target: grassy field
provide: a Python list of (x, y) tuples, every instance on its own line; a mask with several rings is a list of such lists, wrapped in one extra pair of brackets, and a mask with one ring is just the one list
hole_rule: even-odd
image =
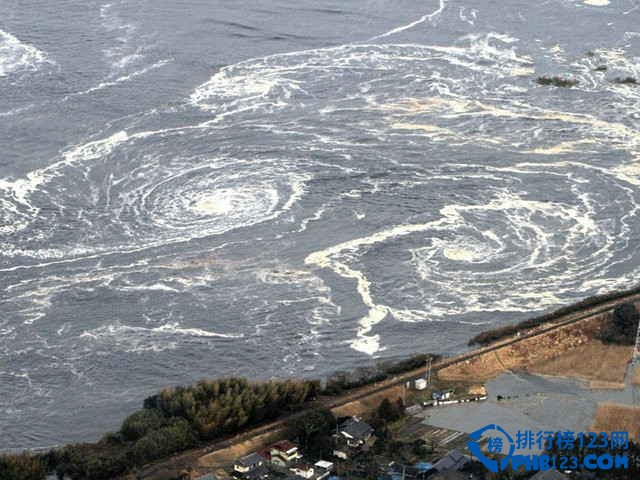
[(628, 431), (630, 439), (640, 442), (640, 407), (635, 407), (611, 403), (601, 403), (598, 407), (594, 421), (590, 430), (597, 432)]
[[(585, 359), (581, 356), (593, 348), (593, 354), (599, 348), (592, 345), (601, 343), (595, 339), (601, 327), (603, 319), (603, 315), (598, 315), (580, 322), (561, 327), (552, 331), (514, 343), (505, 346), (478, 356), (468, 361), (456, 363), (439, 371), (438, 376), (441, 380), (476, 382), (483, 382), (496, 377), (508, 370), (529, 369), (538, 365), (543, 365), (552, 360), (562, 362), (562, 358), (568, 355), (571, 360), (565, 363), (566, 370), (560, 369), (558, 374), (562, 376), (572, 376), (578, 364), (582, 363)], [(600, 377), (596, 376), (588, 380), (606, 381), (610, 376), (603, 371)], [(608, 350), (602, 348), (599, 352), (604, 355), (609, 355)], [(630, 352), (625, 358), (626, 363), (631, 353)], [(599, 356), (596, 361), (604, 361)]]
[(625, 373), (633, 351), (633, 347), (614, 345), (606, 345), (599, 341), (594, 340), (588, 343), (578, 346), (573, 349), (553, 358), (542, 360), (534, 363), (526, 369), (532, 373), (575, 378), (582, 380), (590, 381), (593, 388), (624, 388)]

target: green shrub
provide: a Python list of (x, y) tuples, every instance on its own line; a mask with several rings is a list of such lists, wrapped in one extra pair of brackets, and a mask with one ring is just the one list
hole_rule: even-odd
[(17, 455), (0, 455), (0, 479), (5, 480), (43, 480), (46, 475), (46, 470), (41, 458), (27, 454), (19, 454)]
[(174, 419), (170, 425), (151, 431), (143, 437), (139, 439), (131, 449), (131, 455), (136, 464), (141, 465), (160, 458), (167, 457), (175, 453), (189, 449), (197, 444), (197, 437), (188, 422), (183, 419)]
[(149, 432), (160, 428), (166, 424), (166, 419), (157, 409), (143, 409), (134, 413), (125, 419), (120, 430), (121, 436), (128, 441), (135, 441), (144, 436)]

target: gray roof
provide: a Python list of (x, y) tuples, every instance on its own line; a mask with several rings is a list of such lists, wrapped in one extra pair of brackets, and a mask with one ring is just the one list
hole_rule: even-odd
[(252, 470), (245, 474), (244, 473), (244, 477), (250, 480), (257, 480), (267, 478), (269, 477), (269, 470), (263, 465)]
[(440, 472), (451, 470), (459, 470), (467, 464), (470, 460), (463, 453), (456, 449), (450, 451), (447, 455), (435, 463), (434, 462), (433, 468)]
[(352, 418), (344, 422), (340, 427), (340, 431), (345, 433), (355, 439), (364, 440), (368, 437), (373, 434), (374, 431), (372, 427), (365, 422), (357, 420)]
[(262, 457), (256, 453), (252, 453), (237, 460), (235, 463), (244, 467), (250, 467), (256, 465), (258, 465), (264, 461)]
[(547, 470), (545, 471), (540, 471), (530, 478), (530, 480), (565, 480), (569, 478), (556, 470)]

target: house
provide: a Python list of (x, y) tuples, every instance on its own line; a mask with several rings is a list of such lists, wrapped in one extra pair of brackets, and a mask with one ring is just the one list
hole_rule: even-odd
[(540, 471), (530, 478), (530, 480), (566, 480), (570, 478), (556, 470), (543, 470), (545, 471)]
[(371, 426), (357, 417), (352, 417), (339, 426), (338, 431), (338, 435), (343, 437), (346, 441), (348, 446), (353, 448), (362, 446), (368, 443), (372, 436), (373, 436), (374, 430)]
[(314, 467), (310, 465), (303, 462), (297, 462), (289, 467), (289, 469), (293, 474), (306, 479), (311, 479), (314, 475)]
[(273, 464), (285, 467), (292, 463), (293, 463), (302, 458), (300, 453), (296, 444), (287, 440), (286, 440), (275, 443), (269, 449), (270, 460)]
[(234, 462), (234, 472), (240, 474), (244, 476), (260, 467), (264, 465), (264, 460), (261, 456), (256, 453), (251, 453), (251, 454), (244, 456)]
[(454, 449), (445, 456), (433, 464), (433, 468), (438, 472), (455, 471), (459, 471), (470, 462), (469, 458), (457, 449)]
[(316, 473), (316, 480), (322, 480), (330, 475), (334, 468), (334, 464), (331, 462), (320, 460), (314, 464), (315, 469)]
[(352, 417), (345, 421), (338, 427), (337, 432), (334, 436), (335, 443), (333, 455), (344, 460), (348, 458), (361, 449), (368, 449), (375, 439), (373, 436), (374, 431), (372, 427), (357, 417)]

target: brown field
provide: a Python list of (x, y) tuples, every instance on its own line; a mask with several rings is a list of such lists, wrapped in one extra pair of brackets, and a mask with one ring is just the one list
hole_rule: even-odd
[(555, 357), (533, 363), (527, 370), (533, 373), (546, 375), (576, 378), (581, 380), (590, 381), (592, 388), (618, 389), (624, 389), (624, 381), (627, 367), (633, 352), (633, 346), (606, 345), (596, 340), (584, 344), (576, 347), (572, 350)]
[[(574, 351), (586, 345), (590, 345), (595, 342), (600, 343), (594, 340), (602, 324), (603, 316), (599, 315), (579, 323), (568, 325), (535, 337), (524, 339), (466, 361), (457, 363), (439, 371), (437, 376), (444, 380), (477, 381), (486, 381), (495, 377), (508, 370), (517, 369), (523, 369), (568, 355), (573, 355)], [(577, 353), (572, 361), (576, 364), (566, 363), (574, 368), (584, 360)], [(594, 377), (589, 380), (602, 380), (609, 381), (609, 375), (603, 372), (602, 376), (607, 378)], [(576, 358), (580, 358), (580, 362), (575, 362)]]
[(628, 431), (630, 439), (640, 441), (640, 407), (635, 407), (612, 403), (600, 403), (598, 407), (594, 421), (591, 427), (592, 431), (597, 432)]
[(640, 365), (636, 365), (635, 369), (631, 378), (631, 383), (635, 385), (640, 385)]

